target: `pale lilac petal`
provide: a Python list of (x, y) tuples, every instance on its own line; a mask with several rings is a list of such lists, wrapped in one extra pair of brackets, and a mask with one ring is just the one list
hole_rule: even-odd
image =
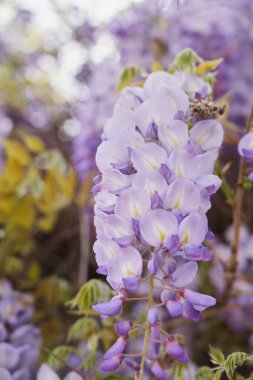
[(183, 305), (179, 302), (175, 300), (168, 300), (166, 303), (166, 307), (168, 311), (171, 316), (171, 317), (175, 318), (181, 316), (183, 311)]
[(191, 243), (189, 244), (196, 245), (201, 245), (204, 240), (208, 230), (207, 221), (205, 214), (198, 212), (193, 212), (183, 219), (179, 226), (179, 235), (181, 243), (186, 244)]
[(121, 132), (126, 131), (131, 132), (135, 131), (135, 120), (133, 116), (128, 112), (125, 111), (120, 113), (119, 112), (106, 122), (104, 128), (104, 137), (107, 139), (112, 139), (116, 137), (120, 136)]
[(156, 324), (158, 321), (157, 309), (154, 307), (152, 308), (148, 311), (148, 320), (151, 326), (157, 325)]
[[(64, 380), (83, 380), (83, 378), (77, 373), (73, 371), (72, 370), (69, 374), (68, 372), (68, 375), (64, 377)], [(43, 379), (46, 380), (48, 379)]]
[(92, 308), (97, 312), (103, 316), (114, 316), (120, 313), (123, 305), (124, 301), (121, 297), (115, 296), (117, 297), (113, 297), (110, 301), (96, 304)]
[(168, 153), (170, 153), (173, 149), (184, 146), (188, 141), (188, 125), (183, 122), (179, 120), (173, 120), (168, 122), (167, 123), (167, 124), (159, 126), (158, 131), (158, 136), (161, 143)]
[(143, 264), (142, 257), (138, 251), (134, 247), (129, 246), (121, 249), (120, 253), (113, 257), (108, 265), (108, 275), (107, 280), (115, 290), (119, 290), (120, 288), (124, 287), (124, 282), (123, 280), (129, 277), (139, 277), (142, 273), (142, 266)]
[(174, 85), (165, 85), (167, 86), (163, 86), (156, 92), (158, 92), (158, 96), (162, 98), (168, 105), (173, 111), (175, 115), (180, 111), (186, 112), (189, 108), (190, 102), (189, 103), (189, 98), (183, 90)]
[(118, 163), (127, 161), (129, 159), (128, 152), (128, 145), (126, 141), (120, 138), (115, 138), (115, 139), (103, 142), (98, 146), (96, 156), (96, 162), (98, 169), (102, 172), (108, 169), (112, 169), (112, 164), (114, 163)]
[(222, 183), (222, 182), (218, 176), (212, 174), (209, 174), (196, 178), (195, 182), (197, 186), (200, 190), (205, 189), (211, 194), (215, 193), (220, 187)]
[(124, 219), (119, 216), (113, 215), (109, 215), (104, 221), (104, 226), (103, 224), (104, 230), (104, 234), (111, 238), (118, 238), (131, 237), (133, 234), (132, 222), (128, 220)]
[(196, 165), (195, 156), (190, 153), (185, 149), (179, 148), (177, 148), (171, 153), (167, 162), (167, 164), (169, 168), (177, 179), (179, 177), (184, 177), (192, 179), (196, 179), (196, 176), (200, 176), (196, 172)]
[(56, 373), (47, 365), (46, 364), (42, 364), (37, 374), (37, 380), (60, 380), (60, 379)]
[(18, 363), (20, 357), (18, 349), (12, 346), (11, 344), (7, 343), (0, 343), (0, 366), (6, 367), (8, 369), (14, 369), (15, 367)]
[(13, 379), (9, 371), (5, 368), (0, 366), (0, 379), (3, 380), (13, 380)]
[[(251, 160), (251, 152), (253, 155), (253, 132), (251, 131), (244, 135), (240, 140), (238, 146), (238, 151), (241, 156), (247, 158), (247, 159), (250, 158)], [(248, 153), (250, 154), (247, 154)]]
[(159, 168), (160, 166), (166, 162), (167, 155), (164, 149), (158, 146), (157, 144), (150, 142), (132, 151), (131, 156), (131, 160), (135, 169), (139, 171), (147, 169), (151, 169), (155, 170)]
[(172, 276), (173, 284), (175, 286), (180, 288), (192, 282), (196, 275), (198, 270), (198, 266), (196, 262), (192, 261), (182, 265), (176, 269)]
[(168, 85), (173, 85), (180, 86), (180, 83), (178, 79), (174, 75), (161, 71), (156, 71), (158, 72), (151, 73), (146, 80), (143, 87), (145, 95), (148, 97), (154, 98), (159, 97), (161, 87), (165, 85), (170, 86)]
[(96, 261), (98, 265), (99, 266), (103, 266), (108, 264), (112, 258), (120, 252), (120, 248), (116, 242), (115, 242), (111, 239), (105, 236), (101, 236), (94, 244), (93, 249), (96, 255)]
[(115, 207), (115, 214), (120, 216), (125, 219), (129, 220), (140, 218), (143, 214), (151, 209), (151, 201), (148, 193), (144, 190), (140, 188), (130, 188), (130, 189), (123, 191), (118, 198)]
[(164, 207), (167, 209), (179, 209), (184, 215), (192, 211), (197, 211), (200, 206), (200, 193), (196, 185), (190, 180), (186, 178), (179, 178), (169, 185), (164, 201)]
[(166, 373), (157, 361), (152, 361), (151, 366), (151, 370), (156, 379), (161, 380), (168, 380)]
[(204, 120), (200, 121), (196, 124), (190, 129), (190, 135), (191, 139), (195, 141), (201, 148), (204, 152), (205, 151), (218, 148), (221, 146), (223, 139), (224, 132), (222, 127), (220, 123), (215, 120), (209, 119), (211, 120)]
[[(114, 169), (107, 169), (109, 170), (105, 170), (103, 174), (102, 179), (99, 185), (100, 187), (100, 191), (106, 191), (117, 194), (121, 192), (121, 190), (126, 188), (130, 186), (132, 181), (132, 176), (127, 175), (123, 174), (118, 170)], [(103, 202), (101, 200), (102, 196), (97, 195), (99, 203)], [(96, 206), (99, 207), (99, 205)]]
[(134, 175), (133, 177), (132, 186), (144, 189), (148, 192), (150, 196), (154, 195), (156, 191), (162, 199), (163, 199), (166, 193), (168, 186), (166, 181), (162, 174), (156, 171), (150, 169), (146, 169), (146, 170), (141, 171)]
[(174, 115), (172, 111), (167, 106), (163, 101), (154, 99), (149, 99), (145, 101), (136, 109), (135, 114), (136, 125), (140, 130), (144, 136), (146, 136), (150, 125), (153, 121), (159, 128), (161, 125), (165, 125), (168, 121), (173, 119)]
[(176, 235), (178, 231), (178, 223), (176, 218), (171, 212), (160, 209), (155, 209), (157, 210), (152, 210), (143, 215), (140, 220), (140, 230), (142, 238), (149, 244), (152, 246), (157, 247), (161, 246), (165, 241), (167, 237), (172, 235)]

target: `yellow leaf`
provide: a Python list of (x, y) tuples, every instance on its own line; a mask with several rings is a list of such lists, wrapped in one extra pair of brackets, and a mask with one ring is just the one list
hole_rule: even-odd
[(16, 160), (20, 165), (26, 165), (31, 161), (31, 157), (29, 153), (22, 144), (17, 141), (15, 141), (11, 139), (7, 139), (3, 141), (3, 145), (5, 149), (7, 157), (10, 159)]
[(47, 232), (51, 231), (54, 226), (54, 225), (56, 221), (56, 215), (54, 214), (49, 214), (39, 220), (38, 223), (38, 227), (39, 229), (44, 231)]
[(11, 215), (9, 215), (8, 221), (10, 224), (17, 225), (21, 226), (27, 229), (31, 228), (35, 219), (35, 211), (24, 199), (17, 201), (13, 208)]
[(30, 135), (23, 132), (20, 132), (19, 134), (21, 138), (24, 142), (27, 148), (33, 153), (40, 153), (45, 150), (45, 145), (44, 143), (41, 139), (36, 136)]
[(195, 68), (194, 73), (198, 75), (201, 75), (207, 73), (205, 72), (213, 71), (223, 62), (223, 58), (221, 58), (217, 59), (208, 61), (205, 61), (201, 63)]

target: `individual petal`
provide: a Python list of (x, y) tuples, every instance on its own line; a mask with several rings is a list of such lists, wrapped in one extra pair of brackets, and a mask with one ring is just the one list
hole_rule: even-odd
[(185, 364), (188, 363), (189, 360), (185, 351), (173, 337), (170, 337), (167, 342), (164, 343), (164, 345), (168, 354), (174, 358), (174, 359), (179, 361)]
[(19, 358), (19, 353), (18, 349), (12, 346), (11, 344), (7, 343), (0, 343), (0, 366), (6, 367), (8, 369), (14, 369), (17, 364), (18, 364)]
[[(101, 182), (98, 186), (100, 191), (107, 191), (113, 194), (118, 194), (123, 190), (127, 188), (131, 185), (132, 180), (132, 176), (126, 175), (121, 173), (119, 170), (115, 169), (109, 169), (104, 171)], [(102, 195), (98, 197), (97, 195), (98, 199), (96, 197), (96, 202), (102, 203), (101, 199)]]
[(206, 309), (208, 307), (214, 306), (216, 303), (216, 299), (211, 296), (196, 292), (189, 289), (185, 289), (184, 294), (184, 298), (193, 305), (197, 310), (202, 311)]
[(197, 143), (201, 148), (204, 152), (205, 151), (218, 148), (221, 146), (223, 139), (224, 132), (222, 127), (220, 123), (215, 120), (210, 119), (206, 120), (201, 120), (190, 129), (190, 135), (191, 139)]
[(181, 316), (183, 311), (183, 305), (179, 302), (175, 300), (168, 300), (165, 305), (168, 311), (171, 316), (171, 317), (175, 318)]
[(196, 174), (196, 163), (195, 156), (187, 151), (187, 150), (182, 148), (178, 148), (174, 150), (173, 150), (168, 159), (167, 164), (169, 168), (172, 172), (176, 178), (181, 177), (187, 177), (185, 178), (195, 179), (198, 174)]
[(106, 191), (102, 191), (96, 195), (95, 200), (95, 205), (94, 209), (95, 213), (99, 210), (109, 215), (110, 213), (111, 215), (114, 211), (115, 204), (117, 199), (117, 196)]
[(178, 222), (175, 216), (171, 212), (160, 209), (156, 209), (148, 212), (143, 215), (140, 219), (140, 230), (142, 238), (149, 244), (154, 247), (158, 247), (164, 244), (167, 237), (172, 235), (176, 235), (178, 231)]
[(105, 236), (101, 236), (94, 244), (93, 249), (96, 255), (96, 261), (99, 267), (100, 266), (104, 266), (108, 264), (112, 258), (120, 252), (120, 248), (116, 242), (109, 238)]
[(151, 201), (149, 196), (147, 192), (140, 188), (130, 188), (130, 189), (123, 191), (118, 198), (115, 207), (115, 214), (120, 216), (125, 219), (130, 220), (140, 218), (143, 214), (151, 209)]
[(132, 323), (129, 321), (122, 321), (120, 322), (116, 322), (115, 325), (115, 330), (118, 335), (120, 335), (124, 336), (128, 334), (132, 326)]
[(114, 316), (120, 313), (122, 308), (123, 302), (124, 304), (124, 299), (121, 298), (123, 297), (114, 296), (110, 301), (96, 304), (92, 307), (95, 311), (99, 313), (103, 316)]
[(104, 234), (108, 236), (109, 238), (118, 239), (127, 237), (132, 237), (133, 233), (132, 222), (128, 220), (124, 219), (119, 216), (115, 215), (110, 215), (105, 219), (104, 224)]
[(157, 309), (153, 307), (154, 308), (151, 308), (148, 312), (148, 320), (151, 326), (157, 325), (156, 324), (158, 321)]
[(150, 367), (152, 372), (156, 379), (161, 380), (167, 380), (169, 379), (165, 372), (158, 362), (159, 361), (153, 360)]
[[(77, 373), (73, 371), (71, 371), (71, 372), (67, 374), (68, 375), (64, 377), (64, 380), (82, 380), (83, 378)], [(46, 380), (48, 379), (43, 379)]]
[(180, 83), (178, 79), (174, 75), (161, 71), (157, 71), (152, 73), (151, 73), (146, 80), (143, 87), (145, 95), (148, 97), (154, 98), (159, 97), (161, 87), (165, 85), (169, 86), (172, 85), (180, 86)]
[(244, 135), (240, 140), (238, 146), (238, 151), (241, 156), (250, 161), (252, 161), (253, 159), (253, 132), (251, 131)]
[(105, 360), (106, 359), (109, 359), (115, 356), (119, 355), (123, 353), (126, 347), (127, 340), (125, 336), (120, 336), (114, 344), (108, 349), (104, 355)]
[(199, 322), (201, 320), (201, 316), (199, 311), (195, 309), (191, 303), (187, 301), (186, 300), (183, 304), (183, 309), (182, 316), (195, 322)]
[(198, 270), (198, 266), (196, 262), (192, 261), (189, 262), (180, 266), (176, 269), (172, 275), (172, 277), (173, 285), (179, 288), (184, 286), (192, 282), (196, 275)]
[(138, 251), (134, 247), (129, 246), (121, 249), (120, 253), (113, 257), (108, 266), (108, 275), (107, 280), (115, 290), (120, 290), (124, 285), (124, 279), (135, 277), (139, 277), (142, 272), (142, 266), (143, 264), (142, 257)]
[[(31, 371), (27, 368), (21, 368), (17, 370), (12, 374), (12, 380), (30, 380), (31, 378)], [(0, 379), (2, 380), (2, 378)]]
[(165, 85), (167, 86), (162, 86), (158, 91), (158, 97), (162, 99), (166, 102), (169, 107), (173, 110), (175, 116), (179, 111), (187, 112), (189, 108), (190, 102), (189, 103), (189, 98), (185, 92), (181, 89), (178, 87), (174, 85)]
[(123, 111), (125, 112), (119, 112), (111, 117), (105, 124), (103, 134), (106, 139), (112, 139), (121, 135), (121, 132), (126, 131), (131, 132), (135, 131), (135, 120), (133, 116), (129, 112)]
[(160, 341), (160, 335), (159, 326), (153, 326), (155, 327), (151, 327), (151, 333), (150, 335), (152, 346), (157, 356), (158, 354), (159, 356), (160, 348), (160, 344), (159, 339)]
[(202, 261), (210, 261), (213, 257), (213, 253), (210, 248), (201, 245), (199, 246), (188, 244), (184, 247), (184, 255), (183, 253), (184, 258), (189, 259), (187, 260)]
[(46, 364), (42, 364), (37, 374), (37, 380), (60, 380), (60, 379), (56, 373), (47, 365)]
[(164, 248), (165, 246), (170, 253), (174, 253), (178, 251), (180, 248), (180, 241), (178, 235), (172, 235), (167, 237), (164, 243)]
[(140, 364), (138, 363), (134, 360), (130, 358), (125, 358), (124, 360), (124, 364), (125, 364), (132, 369), (136, 371), (139, 371), (140, 369)]
[[(3, 380), (13, 380), (13, 379), (9, 371), (5, 368), (1, 366), (0, 367), (0, 379)], [(42, 379), (37, 379), (40, 380)]]
[(104, 360), (100, 365), (100, 371), (103, 372), (112, 372), (119, 368), (120, 365), (122, 361), (122, 358), (118, 356), (114, 357), (113, 357), (107, 360)]
[(153, 122), (158, 128), (162, 125), (167, 125), (168, 121), (173, 119), (174, 114), (167, 105), (167, 104), (160, 100), (154, 99), (148, 99), (141, 104), (135, 111), (135, 117), (136, 125), (140, 130), (144, 136), (147, 136), (150, 126)]
[(181, 243), (186, 244), (191, 243), (189, 244), (196, 245), (201, 245), (204, 240), (208, 230), (207, 221), (206, 215), (202, 213), (198, 212), (191, 212), (190, 214), (183, 219), (179, 226), (179, 235)]
[(161, 143), (168, 153), (171, 153), (172, 150), (176, 148), (184, 146), (188, 141), (188, 128), (187, 124), (179, 120), (172, 120), (163, 125), (159, 126), (158, 131), (158, 136)]
[(197, 211), (200, 206), (200, 192), (195, 184), (190, 180), (186, 178), (179, 178), (170, 184), (167, 191), (166, 195), (164, 199), (164, 207), (167, 209), (178, 209), (183, 213), (181, 214), (186, 214), (192, 211)]
[(222, 183), (222, 182), (218, 176), (212, 174), (209, 174), (196, 178), (195, 182), (197, 186), (200, 190), (205, 189), (210, 195), (215, 193), (220, 187)]
[(162, 174), (161, 174), (157, 171), (149, 169), (148, 169), (140, 171), (133, 176), (132, 186), (144, 189), (147, 191), (150, 197), (154, 195), (157, 192), (159, 196), (163, 199), (166, 193), (168, 186), (166, 181)]
[(121, 138), (116, 138), (112, 140), (104, 141), (98, 146), (96, 154), (96, 164), (101, 173), (102, 172), (108, 169), (113, 169), (112, 164), (117, 163), (125, 162), (129, 160), (128, 149), (128, 145), (126, 141)]
[(102, 142), (97, 149), (96, 158), (96, 163), (100, 171), (102, 172), (108, 169), (112, 169), (114, 164), (126, 163), (129, 159), (129, 148), (135, 149), (140, 146), (144, 144), (144, 141), (142, 137), (137, 131), (131, 132), (123, 131), (120, 136), (111, 140), (105, 141)]
[(159, 168), (160, 166), (166, 162), (167, 155), (164, 149), (158, 146), (157, 144), (151, 142), (144, 145), (143, 145), (136, 149), (131, 152), (131, 160), (134, 167), (137, 171), (141, 171), (147, 169), (151, 169), (155, 170)]

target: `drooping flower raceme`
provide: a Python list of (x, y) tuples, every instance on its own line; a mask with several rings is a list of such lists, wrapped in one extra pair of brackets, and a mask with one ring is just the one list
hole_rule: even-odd
[(32, 368), (39, 357), (41, 341), (41, 335), (39, 329), (31, 324), (30, 323), (33, 313), (32, 298), (27, 294), (13, 291), (10, 284), (6, 281), (2, 280), (0, 283), (0, 379), (4, 380), (21, 379), (28, 380), (32, 379)]
[[(120, 313), (125, 302), (131, 301), (131, 292), (137, 292), (141, 283), (148, 295), (147, 318), (144, 328), (153, 348), (153, 353), (146, 355), (147, 347), (147, 337), (144, 344), (142, 354), (136, 354), (136, 361), (125, 357), (129, 332), (139, 328), (132, 322), (123, 322), (115, 327), (120, 339), (106, 352), (101, 368), (103, 372), (116, 370), (123, 361), (138, 374), (143, 372), (145, 361), (157, 379), (165, 379), (167, 375), (158, 360), (161, 343), (171, 359), (187, 363), (188, 357), (177, 337), (167, 334), (163, 337), (164, 332), (160, 328), (160, 306), (165, 308), (171, 318), (182, 316), (195, 321), (199, 321), (201, 312), (216, 303), (213, 297), (193, 291), (187, 287), (193, 281), (198, 269), (197, 261), (209, 261), (213, 255), (210, 249), (205, 245), (205, 241), (211, 237), (205, 212), (211, 207), (210, 198), (221, 185), (220, 179), (213, 174), (214, 164), (223, 139), (223, 129), (217, 120), (211, 119), (196, 120), (191, 113), (191, 102), (196, 97), (210, 95), (210, 86), (201, 78), (186, 72), (188, 88), (197, 88), (197, 92), (186, 92), (184, 86), (185, 81), (180, 81), (180, 72), (174, 75), (163, 72), (156, 72), (149, 75), (142, 87), (125, 88), (116, 103), (113, 115), (105, 124), (102, 142), (97, 150), (96, 162), (101, 174), (94, 179), (95, 205), (95, 222), (97, 237), (94, 247), (99, 273), (106, 275), (107, 280), (116, 293), (111, 301), (95, 305), (94, 309), (104, 317), (114, 316)], [(155, 288), (160, 289), (159, 301), (153, 292)]]

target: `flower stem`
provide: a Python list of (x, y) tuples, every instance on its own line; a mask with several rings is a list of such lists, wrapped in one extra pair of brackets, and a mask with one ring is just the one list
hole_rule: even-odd
[[(140, 369), (139, 373), (138, 380), (143, 380), (144, 368), (146, 358), (146, 354), (147, 350), (148, 342), (150, 331), (150, 324), (147, 317), (145, 325), (145, 331), (143, 347), (142, 355), (141, 360)], [(153, 277), (151, 274), (150, 279), (150, 283), (148, 301), (148, 310), (152, 307), (153, 299)]]
[[(231, 294), (236, 276), (237, 264), (237, 259), (239, 244), (241, 219), (244, 190), (243, 183), (243, 179), (246, 167), (246, 161), (241, 157), (239, 167), (239, 171), (235, 196), (233, 211), (233, 236), (231, 244), (231, 251), (230, 260), (227, 266), (226, 271), (226, 280), (225, 297)], [(248, 133), (252, 127), (253, 119), (253, 106), (247, 124), (246, 133)]]

